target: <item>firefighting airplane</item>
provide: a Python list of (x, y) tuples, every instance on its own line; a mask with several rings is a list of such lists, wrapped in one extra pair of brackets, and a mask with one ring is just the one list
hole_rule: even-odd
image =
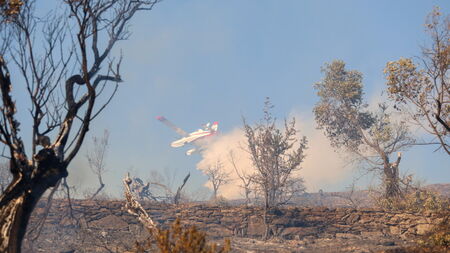
[(190, 149), (186, 151), (186, 155), (190, 155), (201, 150), (205, 140), (213, 136), (217, 133), (218, 126), (218, 122), (214, 122), (211, 126), (209, 122), (203, 126), (203, 129), (199, 129), (196, 131), (188, 133), (183, 130), (175, 125), (164, 117), (163, 116), (159, 116), (156, 118), (167, 126), (171, 128), (182, 137), (182, 138), (175, 141), (171, 143), (171, 146), (175, 148), (177, 147), (181, 147), (187, 144), (191, 144), (197, 147)]

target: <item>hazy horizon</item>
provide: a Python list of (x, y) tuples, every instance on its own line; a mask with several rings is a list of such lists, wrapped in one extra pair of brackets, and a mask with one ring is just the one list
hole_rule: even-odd
[[(236, 1), (174, 1), (166, 0), (156, 5), (153, 10), (139, 14), (130, 27), (132, 34), (129, 40), (121, 42), (113, 51), (116, 56), (123, 52), (124, 57), (121, 69), (123, 81), (116, 96), (104, 112), (93, 123), (83, 148), (69, 167), (69, 183), (79, 188), (79, 195), (85, 189), (98, 187), (95, 175), (89, 170), (85, 156), (92, 143), (92, 136), (101, 136), (104, 128), (110, 131), (109, 148), (106, 163), (108, 171), (104, 176), (105, 190), (114, 197), (121, 197), (123, 176), (128, 172), (147, 180), (154, 169), (162, 174), (169, 168), (178, 180), (173, 184), (178, 185), (187, 173), (192, 173), (185, 189), (198, 195), (209, 194), (204, 186), (207, 180), (199, 168), (217, 157), (225, 158), (228, 148), (242, 142), (242, 115), (252, 124), (261, 118), (264, 98), (269, 96), (274, 106), (274, 115), (280, 120), (295, 116), (300, 134), (307, 136), (310, 145), (301, 172), (309, 192), (344, 190), (352, 182), (355, 169), (345, 165), (346, 161), (331, 148), (328, 141), (316, 127), (311, 109), (318, 100), (312, 85), (322, 79), (321, 66), (337, 58), (346, 61), (347, 68), (363, 72), (365, 99), (372, 106), (381, 100), (381, 94), (385, 87), (383, 69), (388, 61), (420, 55), (420, 46), (427, 45), (428, 38), (423, 25), (433, 6), (440, 6), (443, 13), (449, 14), (450, 1), (386, 1), (302, 1), (288, 0), (284, 2), (263, 0)], [(433, 152), (437, 146), (416, 146), (405, 152), (400, 168), (401, 173), (412, 173), (427, 183), (450, 183), (450, 157), (442, 151)], [(188, 132), (197, 130), (204, 123), (218, 121), (220, 134), (203, 154), (185, 155), (186, 148), (171, 148), (169, 144), (179, 136), (154, 118), (163, 115)], [(225, 186), (219, 194), (231, 198), (239, 196), (235, 182)], [(361, 188), (371, 184), (372, 178), (365, 178), (358, 182)], [(14, 98), (20, 104), (24, 97), (16, 94)], [(25, 121), (21, 127), (23, 132), (30, 128)], [(250, 167), (242, 157), (242, 166)], [(431, 138), (416, 131), (423, 138)]]

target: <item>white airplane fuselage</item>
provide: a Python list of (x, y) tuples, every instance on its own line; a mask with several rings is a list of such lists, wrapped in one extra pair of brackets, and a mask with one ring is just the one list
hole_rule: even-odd
[(182, 137), (182, 138), (172, 142), (170, 147), (178, 148), (186, 145), (187, 144), (191, 144), (196, 147), (186, 151), (186, 155), (190, 155), (197, 152), (201, 151), (203, 146), (207, 143), (210, 138), (206, 138), (216, 134), (218, 129), (218, 121), (212, 123), (214, 124), (207, 123), (203, 129), (199, 129), (195, 132), (189, 133), (178, 127), (172, 123), (163, 116), (158, 116), (157, 119), (167, 126), (171, 128)]
[(205, 137), (210, 136), (215, 134), (215, 132), (210, 131), (206, 131), (202, 129), (200, 129), (196, 131), (189, 134), (189, 136), (185, 137), (182, 138), (171, 143), (171, 146), (174, 147), (181, 147), (185, 145), (186, 144), (194, 142)]

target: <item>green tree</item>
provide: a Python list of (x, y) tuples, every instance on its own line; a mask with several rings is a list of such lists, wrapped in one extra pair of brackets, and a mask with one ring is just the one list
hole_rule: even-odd
[[(400, 151), (406, 149), (414, 143), (414, 139), (410, 135), (406, 124), (393, 122), (385, 104), (380, 104), (377, 112), (369, 112), (363, 98), (362, 73), (353, 70), (349, 71), (345, 69), (344, 61), (337, 60), (325, 65), (322, 70), (324, 74), (324, 79), (314, 85), (320, 99), (313, 110), (318, 128), (323, 130), (331, 142), (332, 146), (350, 153), (356, 155), (357, 159), (370, 169), (380, 172), (384, 186), (384, 197), (393, 198), (401, 195), (399, 172), (399, 165), (401, 158)], [(399, 152), (395, 162), (390, 161), (392, 154)]]
[(440, 146), (450, 155), (450, 91), (448, 71), (450, 60), (450, 17), (442, 15), (437, 7), (430, 14), (426, 23), (426, 29), (431, 38), (431, 47), (422, 47), (422, 56), (417, 58), (419, 63), (410, 58), (402, 58), (396, 61), (388, 62), (385, 69), (389, 97), (396, 102), (396, 108), (408, 115), (411, 122), (417, 125), (437, 139)]

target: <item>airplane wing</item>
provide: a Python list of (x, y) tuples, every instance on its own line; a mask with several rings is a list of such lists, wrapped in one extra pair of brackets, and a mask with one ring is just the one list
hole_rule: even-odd
[(189, 134), (180, 128), (175, 125), (164, 117), (163, 116), (159, 116), (156, 118), (167, 126), (171, 128), (176, 132), (183, 137), (185, 137), (189, 135)]

